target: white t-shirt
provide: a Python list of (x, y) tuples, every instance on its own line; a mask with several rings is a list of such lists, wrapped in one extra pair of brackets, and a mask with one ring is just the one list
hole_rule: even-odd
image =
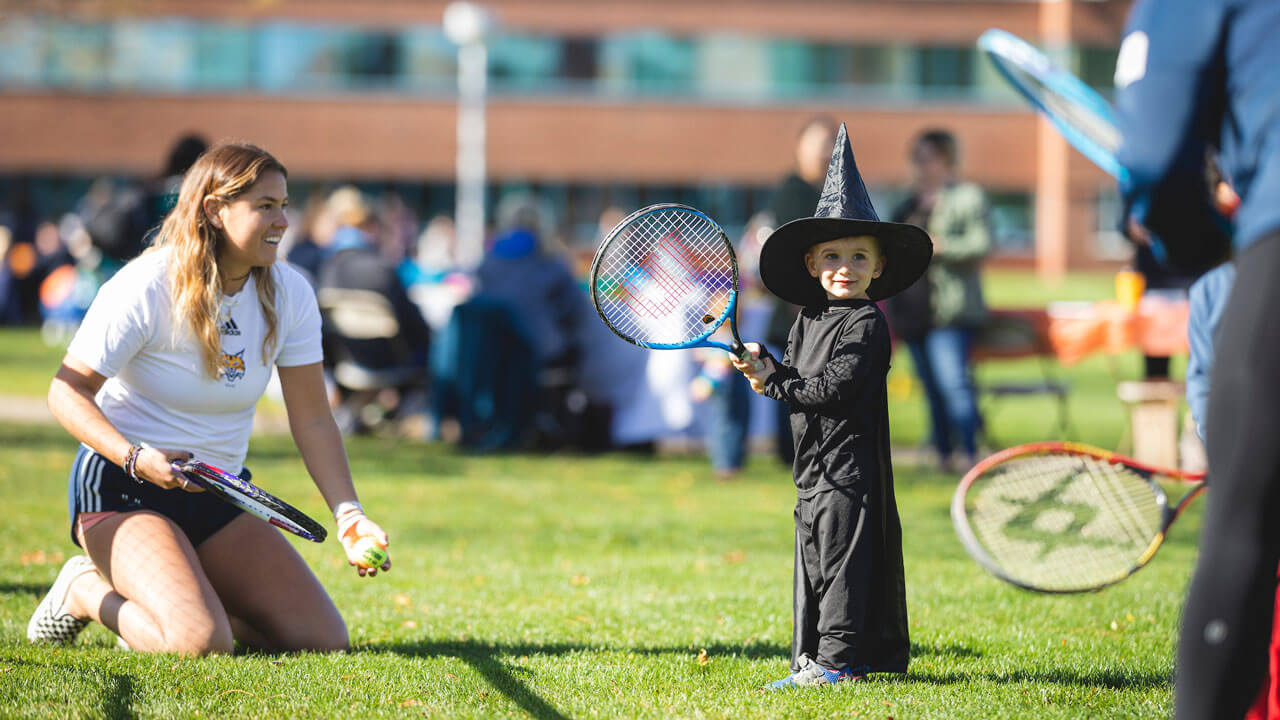
[(280, 261), (271, 267), (276, 288), (277, 338), (273, 355), (265, 364), (262, 351), (265, 322), (252, 278), (239, 293), (223, 300), (219, 321), (222, 328), (222, 373), (217, 381), (205, 373), (201, 351), (187, 326), (175, 333), (167, 268), (168, 248), (145, 254), (124, 267), (99, 290), (67, 352), (108, 379), (95, 398), (109, 421), (130, 441), (160, 448), (192, 451), (196, 458), (231, 472), (240, 472), (247, 451), (255, 408), (270, 379), (273, 364), (287, 368), (322, 361), (320, 316), (313, 290), (299, 271)]

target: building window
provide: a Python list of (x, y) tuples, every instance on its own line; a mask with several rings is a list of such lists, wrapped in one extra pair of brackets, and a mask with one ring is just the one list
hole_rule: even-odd
[(402, 74), (403, 52), (399, 36), (388, 32), (355, 32), (348, 35), (341, 71), (347, 80), (354, 84), (370, 84), (382, 86), (395, 85), (398, 77)]
[(544, 36), (507, 34), (495, 39), (488, 47), (489, 67), (489, 76), (495, 91), (526, 91), (544, 89), (554, 80), (561, 65), (561, 45), (555, 38)]
[[(972, 47), (824, 42), (710, 28), (687, 36), (652, 29), (599, 35), (503, 33), (489, 40), (489, 67), (493, 93), (594, 94), (621, 97), (692, 97), (707, 101), (776, 102), (810, 99), (839, 99), (846, 102), (942, 100), (981, 104), (1012, 103), (1014, 94)], [(435, 93), (452, 91), (456, 73), (456, 50), (437, 24), (382, 29), (286, 20), (241, 24), (195, 18), (121, 19), (95, 23), (65, 22), (32, 17), (12, 17), (0, 22), (0, 85), (61, 88), (121, 87), (176, 92), (255, 90), (270, 92), (353, 92), (390, 89)], [(1108, 95), (1117, 51), (1112, 47), (1079, 47), (1071, 62), (1084, 81)]]
[(993, 252), (997, 254), (1028, 255), (1034, 252), (1034, 208), (1032, 194), (1027, 192), (989, 192), (987, 196), (989, 204), (989, 216), (992, 232)]
[(110, 65), (110, 25), (58, 22), (48, 25), (44, 80), (52, 87), (97, 88), (108, 86), (108, 78), (106, 70)]
[(236, 90), (253, 87), (257, 84), (254, 74), (255, 55), (252, 30), (246, 26), (219, 23), (198, 25), (192, 33), (195, 59), (192, 87), (211, 90)]
[(716, 98), (726, 97), (744, 99), (767, 98), (770, 94), (770, 57), (767, 43), (761, 37), (727, 32), (713, 32), (699, 38), (696, 43), (697, 81), (699, 95)]
[(108, 76), (113, 87), (176, 91), (184, 91), (192, 87), (195, 64), (192, 24), (182, 20), (148, 21), (119, 21), (113, 25), (109, 57)]
[(693, 45), (691, 41), (657, 32), (637, 32), (606, 37), (602, 42), (603, 69), (602, 78), (611, 89), (629, 94), (687, 94), (693, 87), (695, 64)]
[(920, 47), (916, 53), (916, 83), (926, 95), (949, 95), (969, 92), (974, 85), (974, 66), (975, 52), (972, 48), (946, 47)]
[(449, 91), (456, 88), (457, 76), (457, 49), (448, 39), (440, 26), (418, 26), (406, 30), (401, 36), (403, 52), (402, 57), (403, 86), (409, 89), (423, 91)]
[(599, 73), (599, 44), (596, 38), (586, 36), (564, 37), (560, 61), (559, 76), (572, 82), (593, 82)]
[(44, 82), (45, 46), (48, 36), (37, 21), (27, 18), (15, 18), (5, 22), (0, 22), (0, 85), (29, 86), (37, 86)]

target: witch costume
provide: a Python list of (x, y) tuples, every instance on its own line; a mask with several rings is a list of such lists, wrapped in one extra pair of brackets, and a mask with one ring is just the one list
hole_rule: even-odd
[[(760, 270), (763, 284), (776, 295), (803, 308), (792, 327), (784, 357), (764, 383), (763, 394), (789, 404), (795, 449), (794, 478), (796, 486), (792, 676), (770, 687), (820, 684), (864, 676), (869, 672), (906, 672), (909, 652), (901, 528), (893, 488), (886, 383), (891, 351), (889, 326), (875, 302), (903, 290), (924, 272), (933, 253), (927, 233), (914, 225), (880, 222), (856, 166), (845, 126), (840, 125), (825, 185), (813, 217), (797, 219), (778, 228), (762, 247)], [(816, 243), (853, 236), (874, 236), (885, 260), (882, 273), (869, 284), (866, 299), (828, 300), (824, 289), (805, 267), (805, 253)]]

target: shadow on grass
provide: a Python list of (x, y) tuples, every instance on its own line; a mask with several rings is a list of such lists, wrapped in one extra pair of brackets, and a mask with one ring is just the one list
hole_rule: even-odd
[(1024, 670), (1009, 672), (982, 671), (978, 672), (950, 671), (940, 672), (914, 669), (907, 675), (877, 676), (877, 680), (900, 684), (950, 685), (964, 683), (987, 682), (998, 684), (1016, 684), (1076, 686), (1126, 691), (1140, 691), (1171, 687), (1173, 677), (1164, 673), (1118, 670), (1097, 670), (1082, 672), (1075, 672), (1067, 670), (1053, 671), (1040, 671)]
[(1004, 673), (986, 673), (984, 679), (1000, 683), (1017, 683), (1073, 685), (1088, 687), (1103, 687), (1114, 690), (1146, 690), (1172, 686), (1172, 674), (1150, 671), (1137, 671), (1110, 669), (1100, 669), (1081, 672), (1066, 671), (1021, 670)]
[(21, 583), (14, 583), (0, 582), (0, 595), (27, 595), (38, 598), (43, 596), (49, 588), (49, 584)]
[(102, 716), (111, 720), (134, 720), (138, 717), (132, 708), (134, 691), (134, 682), (131, 676), (120, 674), (108, 674), (100, 670), (86, 669), (58, 663), (39, 663), (17, 658), (0, 658), (0, 662), (11, 663), (16, 666), (24, 666), (45, 671), (52, 669), (73, 673), (96, 685), (101, 685)]
[(567, 717), (531, 690), (516, 675), (528, 675), (528, 670), (510, 665), (506, 659), (538, 655), (557, 656), (583, 652), (625, 652), (640, 655), (676, 655), (694, 657), (703, 648), (712, 656), (736, 656), (751, 659), (773, 658), (784, 660), (790, 657), (790, 648), (775, 644), (757, 643), (745, 645), (729, 645), (725, 644), (671, 647), (619, 647), (600, 645), (561, 643), (541, 644), (492, 644), (477, 640), (461, 641), (435, 641), (366, 645), (354, 649), (362, 652), (396, 654), (411, 657), (444, 657), (460, 659), (467, 663), (493, 687), (531, 716), (540, 720), (563, 720)]
[(460, 659), (467, 663), (494, 688), (532, 717), (541, 720), (568, 720), (566, 716), (531, 690), (514, 674), (522, 671), (507, 664), (504, 658), (537, 654), (548, 655), (559, 655), (587, 649), (587, 646), (563, 644), (551, 645), (509, 645), (489, 644), (478, 641), (424, 641), (422, 642), (363, 646), (356, 649), (366, 652), (386, 653), (415, 657), (447, 657)]
[[(441, 641), (363, 645), (354, 649), (362, 652), (395, 654), (411, 657), (443, 657), (460, 659), (467, 663), (495, 689), (531, 716), (540, 720), (563, 720), (566, 716), (531, 690), (521, 677), (530, 675), (529, 671), (511, 664), (510, 659), (532, 656), (560, 656), (583, 652), (619, 652), (647, 656), (672, 655), (693, 657), (703, 648), (713, 657), (738, 657), (751, 660), (768, 659), (787, 661), (790, 657), (790, 647), (771, 643), (696, 645), (661, 647), (627, 647), (573, 643), (489, 643), (479, 640)], [(1167, 687), (1172, 679), (1165, 673), (1106, 669), (1082, 672), (1025, 670), (1009, 672), (920, 670), (918, 664), (909, 675), (884, 674), (875, 676), (875, 681), (898, 684), (950, 685), (980, 682), (1004, 684), (1029, 683), (1104, 688), (1112, 690), (1145, 690)], [(980, 651), (959, 643), (934, 644), (912, 643), (912, 658), (970, 659), (984, 657)]]
[(982, 653), (972, 648), (958, 643), (938, 644), (912, 642), (910, 646), (910, 654), (913, 659), (924, 657), (933, 657), (955, 659), (970, 659), (982, 657)]

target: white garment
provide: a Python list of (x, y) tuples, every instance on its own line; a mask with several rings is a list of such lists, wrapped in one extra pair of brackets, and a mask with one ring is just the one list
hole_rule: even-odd
[(167, 264), (168, 248), (145, 254), (123, 268), (100, 289), (67, 352), (107, 378), (96, 399), (107, 418), (128, 440), (158, 448), (192, 451), (196, 458), (231, 472), (239, 472), (247, 451), (255, 408), (269, 381), (273, 364), (284, 367), (312, 364), (322, 360), (320, 315), (312, 288), (298, 271), (282, 261), (272, 266), (272, 277), (276, 284), (277, 340), (272, 356), (265, 363), (261, 353), (265, 322), (252, 278), (238, 294), (223, 299), (219, 322), (222, 327), (222, 372), (216, 381), (206, 374), (199, 346), (187, 327), (174, 330)]

